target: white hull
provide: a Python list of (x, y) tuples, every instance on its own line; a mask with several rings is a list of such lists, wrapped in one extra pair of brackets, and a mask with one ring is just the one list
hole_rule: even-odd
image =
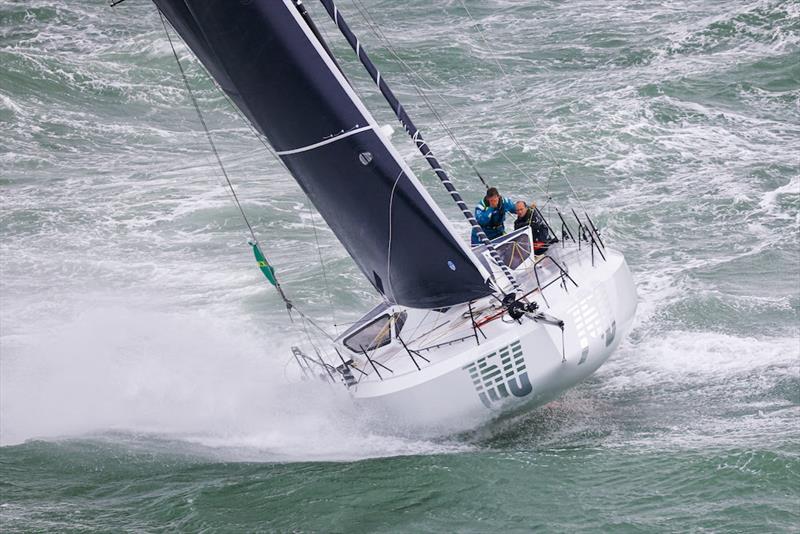
[[(596, 254), (593, 266), (590, 249), (558, 246), (551, 253), (577, 283), (577, 288), (563, 278), (547, 286), (544, 278), (557, 279), (558, 275), (539, 266), (543, 290), (534, 292), (527, 299), (537, 302), (541, 311), (564, 321), (564, 330), (528, 316), (514, 322), (509, 316), (483, 324), (479, 333), (472, 328), (473, 323), (496, 312), (490, 297), (471, 305), (477, 316), (469, 318), (467, 305), (430, 317), (431, 311), (409, 310), (401, 335), (410, 351), (395, 340), (370, 352), (371, 360), (348, 349), (346, 333), (336, 346), (343, 356), (352, 358), (353, 376), (349, 390), (355, 402), (382, 427), (398, 428), (428, 435), (440, 435), (469, 430), (505, 412), (536, 407), (552, 400), (596, 371), (609, 357), (630, 329), (637, 305), (637, 297), (631, 274), (622, 254), (605, 248), (605, 262)], [(379, 309), (364, 317), (366, 322), (399, 309), (395, 307)], [(441, 332), (431, 346), (431, 334), (415, 337), (415, 332), (431, 330)], [(514, 271), (532, 273), (532, 258)], [(531, 274), (523, 285), (527, 291), (533, 279)], [(436, 324), (446, 324), (447, 328), (437, 330)]]

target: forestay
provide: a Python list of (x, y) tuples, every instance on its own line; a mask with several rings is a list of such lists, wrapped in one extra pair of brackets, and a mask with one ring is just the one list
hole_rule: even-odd
[(391, 302), (418, 308), (439, 308), (489, 295), (489, 273), (452, 229), (446, 219), (384, 134), (290, 0), (258, 0), (235, 2), (228, 0), (153, 0), (226, 93), (268, 140), (372, 285)]

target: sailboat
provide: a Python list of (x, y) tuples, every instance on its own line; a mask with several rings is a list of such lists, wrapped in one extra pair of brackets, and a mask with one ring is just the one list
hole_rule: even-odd
[[(435, 174), (481, 242), (474, 248), (458, 233), (376, 121), (345, 74), (300, 0), (153, 0), (158, 9), (287, 168), (380, 297), (382, 302), (321, 349), (293, 347), (293, 354), (304, 373), (344, 386), (356, 402), (395, 425), (432, 434), (465, 431), (509, 411), (528, 409), (550, 401), (591, 374), (607, 360), (631, 327), (637, 304), (635, 285), (623, 255), (606, 244), (587, 211), (559, 211), (547, 222), (547, 242), (535, 242), (530, 225), (490, 241), (441, 164), (332, 0), (320, 1)], [(263, 271), (279, 289), (288, 307), (292, 309), (255, 240), (252, 244)]]

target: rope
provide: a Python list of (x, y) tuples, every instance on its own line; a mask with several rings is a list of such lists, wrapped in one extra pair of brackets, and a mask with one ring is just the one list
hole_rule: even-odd
[[(388, 50), (401, 65), (409, 75), (418, 79), (430, 90), (434, 89), (402, 59), (396, 51), (390, 41), (375, 22), (367, 8), (363, 6), (359, 0), (352, 0), (355, 7), (369, 28), (378, 39), (383, 41)], [(488, 189), (488, 185), (478, 169), (476, 164), (463, 147), (460, 142), (430, 101), (428, 97), (411, 78), (410, 82), (412, 86), (456, 146), (459, 151), (467, 161), (483, 185)], [(436, 93), (449, 107), (453, 108), (442, 96)]]
[(311, 209), (309, 205), (308, 210), (312, 225), (313, 232), (324, 282), (326, 292), (330, 308), (332, 321), (336, 333), (338, 336), (338, 328), (336, 325), (335, 309), (333, 304), (332, 295), (329, 284), (325, 265), (322, 254), (321, 248), (318, 237), (318, 234), (312, 209)]
[(225, 169), (220, 156), (199, 105), (189, 83), (186, 75), (175, 48), (167, 27), (163, 14), (158, 10), (160, 19), (184, 83), (193, 105), (204, 130), (210, 146), (228, 186), (237, 207), (248, 229), (253, 241), (257, 242), (256, 236), (239, 200), (232, 183)]
[(302, 324), (302, 328), (307, 340), (311, 346), (316, 348), (316, 346), (313, 341), (309, 333), (306, 323), (306, 321), (304, 321), (300, 324)]
[[(223, 96), (231, 109), (232, 109), (273, 158), (274, 160), (278, 161), (285, 171), (291, 175), (290, 171), (283, 160), (278, 155), (260, 132), (256, 130), (250, 121), (243, 113), (226, 92), (220, 88), (217, 82), (214, 78), (209, 76), (208, 78)], [(332, 293), (330, 289), (325, 266), (322, 256), (313, 211), (309, 204), (308, 209), (312, 224), (316, 246), (322, 270), (327, 295), (333, 321), (334, 329), (338, 337), (338, 325), (335, 316), (335, 310), (332, 300)], [(312, 321), (295, 306), (289, 301), (290, 306), (304, 319), (309, 321), (317, 328), (321, 330), (329, 339), (331, 336)], [(283, 293), (279, 285), (277, 287), (284, 301), (288, 302)], [(185, 76), (183, 81), (187, 82)]]
[(387, 259), (387, 285), (394, 301), (394, 294), (392, 286), (391, 277), (392, 272), (391, 267), (392, 245), (392, 231), (393, 227), (392, 222), (393, 206), (393, 202), (397, 185), (398, 185), (399, 181), (405, 172), (401, 170), (396, 179), (393, 185), (390, 195), (388, 211), (388, 236)]
[[(529, 119), (531, 126), (535, 126), (535, 122), (528, 108), (523, 105), (522, 99), (502, 65), (493, 53), (493, 49), (480, 26), (471, 13), (463, 0), (459, 0), (459, 2), (467, 14), (480, 35), (488, 50), (490, 56), (500, 71), (507, 84), (511, 89), (517, 101), (517, 106), (523, 110)], [(548, 141), (547, 137), (544, 137), (544, 147), (553, 162), (569, 187), (574, 197), (585, 211), (587, 210), (557, 158), (553, 154)]]
[[(463, 200), (460, 194), (424, 139), (421, 133), (394, 94), (385, 79), (381, 79), (379, 70), (372, 62), (367, 53), (338, 10), (332, 0), (321, 0), (327, 12), (347, 41), (356, 55), (384, 96), (400, 122), (438, 178), (471, 226), (481, 243), (485, 245), (492, 259), (500, 268), (505, 278), (516, 291), (522, 291), (511, 271), (505, 264)], [(497, 290), (504, 293), (501, 288), (497, 286)]]
[[(438, 92), (420, 75), (410, 67), (407, 62), (400, 57), (389, 39), (382, 31), (369, 13), (368, 9), (360, 4), (360, 0), (351, 0), (372, 32), (383, 42), (389, 52), (401, 65), (412, 78), (409, 81), (423, 101), (475, 172), (483, 185), (488, 188), (488, 184), (480, 173), (475, 162), (469, 155), (434, 106), (426, 94), (420, 88), (414, 80), (415, 78), (430, 91), (434, 93), (452, 112), (458, 113), (457, 109)], [(542, 188), (538, 180), (527, 173), (516, 163), (508, 157), (504, 150), (500, 150), (499, 154), (530, 182), (534, 184), (545, 196), (548, 200), (552, 200), (549, 191), (549, 178), (547, 188)]]
[[(231, 99), (228, 94), (219, 87), (216, 81), (213, 77), (209, 77), (219, 91), (225, 98), (231, 108), (259, 141), (272, 157), (275, 161), (279, 162), (285, 171), (291, 175), (291, 172), (284, 161), (277, 154), (261, 133), (255, 129), (250, 121), (235, 104)], [(332, 321), (335, 331), (338, 337), (338, 324), (336, 320), (335, 311), (332, 300), (332, 295), (323, 258), (312, 208), (309, 203), (308, 209), (311, 220), (316, 246), (321, 267), (328, 300), (331, 311)], [(302, 316), (303, 314), (295, 307), (294, 309)]]
[[(159, 8), (158, 13), (172, 52), (175, 59), (185, 86), (219, 167), (227, 183), (230, 193), (248, 229), (254, 244), (259, 242), (240, 202), (214, 142), (211, 133), (189, 82), (170, 35), (163, 14)], [(303, 320), (303, 328), (306, 329), (306, 322), (314, 327), (331, 340), (336, 339), (299, 309), (287, 298), (276, 278), (276, 288), (288, 311), (291, 320), (291, 311), (294, 310)], [(247, 121), (248, 127), (253, 128)]]

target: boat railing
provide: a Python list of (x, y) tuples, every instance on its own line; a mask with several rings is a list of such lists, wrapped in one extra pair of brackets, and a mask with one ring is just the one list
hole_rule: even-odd
[[(353, 364), (353, 360), (345, 361), (338, 349), (334, 348), (342, 364), (335, 368), (331, 367), (335, 372), (341, 374), (345, 383), (349, 387), (355, 386), (374, 372), (380, 381), (387, 379), (381, 371), (387, 371), (397, 377), (395, 370), (389, 367), (386, 360), (382, 362), (370, 355), (370, 351), (362, 346), (359, 351), (371, 368), (360, 369)], [(408, 342), (398, 335), (393, 338), (401, 345), (402, 350), (393, 352), (391, 358), (399, 353), (404, 353), (412, 362), (416, 371), (421, 371), (425, 364), (431, 364), (431, 360), (421, 353), (477, 338), (477, 330), (473, 333), (436, 343), (415, 348), (409, 346), (414, 340)], [(356, 377), (351, 371), (356, 370), (361, 376)], [(468, 328), (475, 330), (474, 321)], [(316, 363), (312, 358), (312, 362)]]
[[(381, 382), (386, 379), (385, 372), (395, 375), (395, 371), (387, 365), (386, 361), (382, 362), (372, 356), (367, 348), (361, 346), (359, 351), (369, 365), (364, 371), (355, 366), (353, 360), (346, 361), (336, 349), (342, 364), (337, 367), (330, 366), (319, 360), (300, 354), (294, 356), (306, 362), (305, 374), (310, 368), (309, 363), (325, 369), (326, 373), (333, 380), (332, 372), (341, 375), (347, 387), (356, 386), (373, 372)], [(591, 263), (595, 267), (595, 253), (607, 262), (604, 252), (605, 247), (598, 230), (589, 216), (585, 213), (586, 222), (582, 221), (573, 208), (571, 211), (578, 225), (576, 234), (566, 221), (562, 213), (556, 209), (557, 214), (561, 222), (561, 234), (560, 239), (547, 219), (539, 209), (534, 208), (546, 225), (550, 234), (565, 246), (567, 240), (574, 241), (579, 251), (586, 245), (590, 247)], [(557, 282), (566, 293), (570, 284), (577, 288), (578, 284), (572, 277), (565, 266), (550, 254), (544, 253), (527, 268), (533, 271), (536, 287), (522, 297), (524, 298), (538, 291), (547, 307), (551, 307), (544, 291)], [(414, 348), (408, 345), (414, 341), (407, 342), (398, 335), (394, 337), (413, 364), (416, 371), (421, 371), (424, 364), (430, 364), (431, 360), (422, 353), (474, 339), (480, 344), (479, 330), (470, 305), (470, 316), (472, 320), (469, 327), (473, 332), (440, 342)], [(514, 234), (504, 236), (503, 243), (513, 240)], [(540, 274), (541, 271), (548, 272), (553, 276)], [(360, 375), (355, 377), (354, 371)]]
[[(571, 277), (566, 269), (557, 261), (549, 255), (545, 255), (535, 261), (532, 268), (538, 291), (546, 305), (550, 307), (549, 303), (544, 293), (544, 289), (548, 288), (554, 283), (560, 281), (563, 289), (567, 292), (567, 279), (576, 287), (579, 287), (576, 281)], [(542, 285), (539, 271), (545, 262), (549, 262), (558, 269), (558, 274)]]
[(579, 252), (582, 247), (582, 243), (586, 243), (590, 246), (591, 264), (595, 267), (595, 249), (603, 261), (607, 261), (604, 252), (605, 247), (599, 231), (588, 214), (584, 212), (588, 224), (583, 222), (574, 209), (571, 209), (572, 213), (576, 220), (578, 225), (577, 232), (578, 237), (576, 239), (560, 210), (555, 210), (562, 224), (561, 231), (561, 237), (562, 247), (565, 246), (567, 236), (572, 241), (577, 244)]
[(607, 261), (603, 251), (604, 245), (601, 239), (598, 231), (591, 219), (586, 212), (585, 215), (589, 225), (583, 224), (574, 209), (572, 211), (579, 224), (579, 235), (583, 236), (584, 240), (590, 244), (591, 258), (592, 267), (595, 265), (595, 248), (605, 262)]
[(471, 333), (471, 334), (453, 339), (438, 343), (422, 347), (414, 350), (417, 352), (435, 350), (435, 349), (444, 347), (476, 338), (476, 336)]
[(370, 357), (369, 352), (361, 344), (360, 347), (362, 353), (370, 364), (373, 369), (380, 380), (383, 381), (383, 377), (378, 369), (380, 367), (389, 372), (394, 374), (393, 370), (382, 363), (375, 359)]
[[(432, 362), (423, 353), (475, 339), (480, 346), (479, 333), (483, 333), (474, 316), (470, 305), (469, 311), (471, 320), (465, 328), (464, 333), (470, 332), (466, 335), (458, 335), (453, 338), (415, 348), (410, 347), (408, 342), (398, 335), (393, 338), (402, 346), (401, 352), (408, 356), (414, 367), (411, 371), (421, 371), (423, 367)], [(569, 284), (578, 287), (578, 283), (573, 279), (565, 267), (557, 260), (549, 255), (542, 255), (532, 265), (536, 287), (523, 297), (538, 291), (547, 307), (550, 305), (543, 291), (559, 281), (566, 292)], [(336, 373), (341, 375), (347, 387), (354, 387), (374, 373), (380, 381), (386, 380), (385, 371), (397, 377), (394, 369), (390, 368), (387, 361), (382, 362), (372, 356), (367, 348), (360, 346), (359, 352), (369, 366), (363, 370), (354, 365), (352, 360), (346, 361), (339, 351), (335, 349), (342, 364), (336, 368), (329, 367)], [(555, 276), (543, 278), (538, 271), (551, 268)], [(315, 364), (322, 365), (317, 360), (300, 355)], [(354, 371), (359, 372), (359, 376), (355, 376)]]
[[(292, 345), (291, 350), (294, 357), (303, 374), (305, 379), (313, 378), (318, 378), (326, 381), (330, 378), (330, 381), (335, 383), (334, 374), (339, 372), (335, 367), (325, 362), (321, 355), (317, 352), (317, 359), (302, 352), (300, 348)], [(325, 371), (325, 374), (316, 374), (313, 368), (320, 368)]]

